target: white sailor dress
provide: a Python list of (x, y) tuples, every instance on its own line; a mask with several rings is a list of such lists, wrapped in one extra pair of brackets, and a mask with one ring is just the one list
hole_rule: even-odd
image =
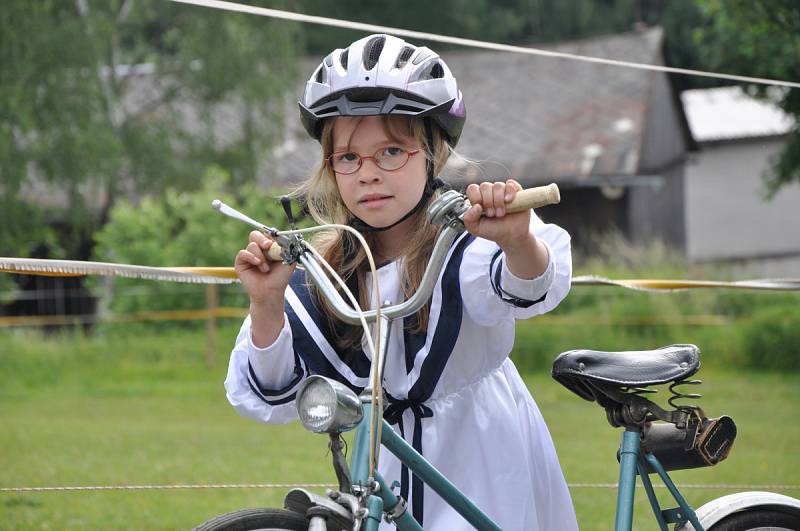
[[(534, 214), (531, 228), (549, 250), (548, 270), (535, 280), (517, 279), (506, 267), (503, 253), (494, 242), (464, 233), (453, 243), (432, 297), (427, 332), (413, 333), (410, 318), (394, 321), (388, 345), (384, 387), (389, 399), (384, 417), (395, 430), (504, 530), (567, 531), (578, 529), (573, 506), (548, 429), (534, 400), (508, 356), (514, 343), (515, 319), (529, 318), (553, 309), (569, 292), (571, 273), (570, 237), (557, 225), (542, 223)], [(268, 423), (284, 423), (297, 418), (294, 400), (298, 384), (310, 374), (320, 374), (344, 383), (357, 392), (368, 384), (370, 357), (362, 350), (338, 353), (332, 342), (332, 326), (314, 303), (299, 269), (286, 290), (286, 322), (275, 343), (262, 350), (252, 344), (249, 317), (245, 320), (232, 353), (225, 386), (230, 403), (244, 416)], [(408, 501), (410, 511), (425, 529), (453, 531), (473, 528), (384, 448), (381, 452), (379, 470), (388, 483), (400, 482), (399, 494)], [(381, 298), (396, 303), (402, 301), (398, 262), (391, 262), (378, 269)], [(394, 528), (384, 522), (381, 530)]]

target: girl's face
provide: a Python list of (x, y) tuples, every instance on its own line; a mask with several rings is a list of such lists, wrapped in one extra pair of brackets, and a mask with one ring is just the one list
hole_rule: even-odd
[[(422, 196), (427, 179), (424, 146), (410, 137), (393, 138), (385, 128), (383, 116), (368, 116), (364, 117), (336, 117), (333, 127), (333, 155), (349, 160), (355, 159), (354, 154), (364, 157), (371, 157), (377, 154), (392, 155), (403, 150), (413, 153), (403, 167), (391, 172), (379, 167), (373, 158), (363, 159), (361, 167), (354, 173), (346, 174), (335, 173), (338, 190), (346, 206), (351, 213), (373, 227), (386, 227), (398, 221), (416, 206)], [(392, 117), (391, 120), (408, 120), (402, 117)], [(397, 129), (404, 130), (403, 123)]]

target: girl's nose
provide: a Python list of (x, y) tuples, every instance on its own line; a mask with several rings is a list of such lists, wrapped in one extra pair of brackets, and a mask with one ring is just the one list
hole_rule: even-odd
[(369, 158), (370, 159), (364, 159), (361, 166), (358, 170), (357, 173), (359, 181), (366, 183), (372, 183), (382, 181), (382, 174), (381, 170), (373, 159)]

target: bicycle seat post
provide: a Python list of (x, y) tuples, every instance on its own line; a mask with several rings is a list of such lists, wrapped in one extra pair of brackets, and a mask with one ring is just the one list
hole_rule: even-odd
[(620, 454), (620, 468), (615, 523), (615, 531), (631, 531), (632, 523), (637, 464), (641, 448), (640, 439), (642, 433), (632, 428), (626, 428), (622, 435)]

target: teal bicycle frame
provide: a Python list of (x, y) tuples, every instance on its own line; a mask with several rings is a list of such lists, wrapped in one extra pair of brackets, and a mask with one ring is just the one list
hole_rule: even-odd
[[(693, 509), (689, 506), (656, 457), (650, 453), (641, 451), (641, 434), (637, 431), (627, 430), (623, 432), (620, 450), (620, 470), (615, 522), (615, 531), (629, 531), (632, 527), (634, 496), (637, 474), (640, 476), (656, 519), (662, 531), (668, 531), (667, 523), (683, 524), (689, 521), (696, 531), (704, 531)], [(654, 491), (646, 464), (656, 471), (677, 503), (677, 508), (662, 510)]]
[[(622, 435), (620, 454), (620, 467), (614, 531), (631, 531), (637, 474), (640, 478), (661, 531), (668, 531), (667, 524), (682, 524), (690, 521), (696, 531), (704, 531), (696, 515), (656, 457), (648, 452), (642, 452), (639, 431), (625, 430)], [(500, 530), (499, 526), (478, 508), (392, 429), (388, 422), (382, 421), (382, 445), (406, 466), (473, 526), (480, 530)], [(351, 467), (353, 484), (363, 487), (369, 486), (368, 466), (369, 458), (369, 420), (372, 410), (371, 405), (367, 403), (363, 405), (364, 419), (357, 428)], [(392, 514), (401, 502), (383, 477), (378, 473), (374, 479), (379, 485), (376, 493), (370, 496), (367, 505), (369, 514), (362, 529), (366, 531), (376, 531), (384, 512)], [(650, 480), (647, 464), (655, 471), (679, 506), (675, 508), (662, 509)], [(407, 510), (392, 521), (400, 531), (422, 531), (422, 527)]]
[[(363, 519), (362, 531), (376, 531), (385, 512), (392, 516), (393, 523), (402, 531), (422, 530), (420, 523), (407, 511), (401, 509), (400, 501), (383, 478), (376, 471), (376, 477), (370, 477), (370, 440), (379, 438), (383, 447), (398, 458), (412, 473), (435, 492), (477, 529), (484, 530), (500, 530), (498, 526), (421, 455), (391, 428), (385, 419), (374, 437), (370, 437), (371, 418), (373, 413), (370, 398), (371, 389), (367, 388), (362, 393), (363, 418), (356, 428), (355, 442), (350, 467), (350, 478), (354, 489), (367, 494), (366, 507), (369, 515)], [(380, 314), (381, 326), (380, 353), (376, 359), (382, 359), (383, 363), (374, 363), (369, 377), (372, 382), (374, 370), (378, 373), (378, 381), (382, 381), (390, 330), (393, 319), (413, 314), (429, 299), (451, 245), (465, 229), (456, 217), (463, 212), (464, 197), (450, 190), (429, 209), (429, 217), (433, 223), (441, 223), (443, 227), (432, 251), (428, 266), (415, 294), (402, 304), (382, 309)], [(344, 322), (359, 325), (361, 315), (369, 322), (374, 322), (379, 318), (374, 310), (358, 313), (344, 301), (313, 256), (302, 254), (298, 259), (310, 277), (315, 281), (323, 296), (331, 302), (334, 314)], [(282, 246), (291, 244), (277, 239)]]
[[(500, 528), (421, 455), (393, 430), (391, 426), (384, 420), (382, 425), (381, 436), (382, 445), (395, 456), (429, 487), (433, 490), (474, 527), (481, 530), (500, 530)], [(351, 465), (352, 483), (362, 487), (369, 486), (369, 421), (372, 411), (371, 403), (363, 404), (364, 419), (357, 428)], [(376, 474), (375, 480), (379, 486), (375, 495), (371, 495), (367, 505), (369, 516), (362, 529), (366, 531), (377, 531), (384, 510), (390, 513), (396, 509), (400, 500), (392, 491), (380, 474)], [(407, 510), (392, 521), (400, 531), (422, 531), (422, 527)]]

